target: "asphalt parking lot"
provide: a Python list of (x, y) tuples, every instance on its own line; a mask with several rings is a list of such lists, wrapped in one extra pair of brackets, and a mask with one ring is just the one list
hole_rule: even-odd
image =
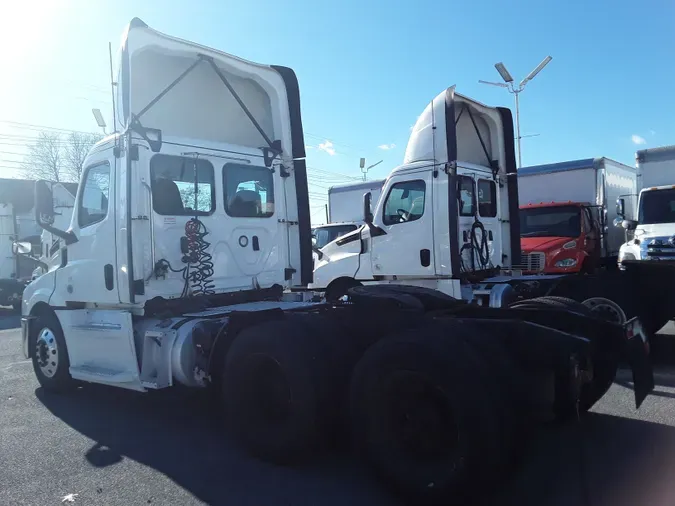
[[(367, 469), (347, 452), (319, 459), (302, 468), (279, 468), (248, 457), (227, 434), (202, 397), (178, 392), (158, 392), (143, 394), (89, 385), (68, 396), (48, 395), (39, 388), (30, 364), (20, 354), (20, 333), (17, 328), (0, 331), (0, 505), (29, 505), (74, 504), (91, 505), (182, 505), (195, 504), (240, 505), (395, 505), (400, 503), (372, 478)], [(617, 382), (584, 422), (546, 428), (534, 437), (511, 476), (484, 503), (514, 505), (672, 505), (675, 494), (675, 378), (666, 366), (659, 366), (658, 387), (639, 411), (635, 411), (628, 375), (620, 374)]]

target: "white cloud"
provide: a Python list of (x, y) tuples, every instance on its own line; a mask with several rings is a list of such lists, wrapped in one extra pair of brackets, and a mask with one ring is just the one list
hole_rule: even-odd
[(383, 144), (378, 146), (379, 149), (384, 150), (390, 150), (395, 148), (397, 146), (393, 143), (389, 144)]
[(309, 145), (305, 145), (305, 149), (308, 150), (314, 149), (314, 146)]
[(631, 137), (632, 142), (635, 144), (639, 145), (646, 144), (646, 140), (642, 137), (638, 135), (634, 134)]
[(318, 149), (319, 149), (325, 152), (331, 156), (335, 156), (336, 155), (336, 151), (333, 146), (332, 142), (328, 140), (324, 141), (318, 145)]

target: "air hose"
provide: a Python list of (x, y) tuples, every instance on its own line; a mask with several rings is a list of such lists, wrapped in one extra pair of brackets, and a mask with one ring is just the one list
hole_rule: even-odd
[(213, 284), (212, 277), (214, 273), (214, 265), (212, 259), (212, 255), (207, 251), (211, 244), (204, 239), (209, 233), (205, 226), (198, 218), (194, 217), (189, 220), (185, 226), (185, 236), (187, 240), (187, 251), (182, 260), (188, 264), (185, 268), (184, 277), (190, 284), (192, 295), (209, 295), (214, 294), (215, 285)]
[[(469, 232), (469, 241), (464, 243), (460, 250), (459, 254), (461, 263), (461, 270), (464, 272), (470, 271), (485, 270), (492, 266), (490, 255), (489, 241), (488, 234), (482, 222), (474, 215), (474, 221)], [(463, 256), (465, 249), (470, 251), (471, 264), (469, 269), (465, 264)], [(480, 230), (480, 235), (476, 232)]]

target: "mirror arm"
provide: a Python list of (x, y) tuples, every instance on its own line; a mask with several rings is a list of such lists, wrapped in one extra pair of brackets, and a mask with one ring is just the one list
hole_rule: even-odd
[(58, 237), (64, 239), (66, 246), (77, 242), (78, 240), (76, 235), (71, 231), (64, 231), (60, 229), (53, 227), (42, 222), (38, 219), (38, 223), (40, 227)]
[(318, 248), (314, 246), (312, 247), (313, 251), (317, 254), (319, 260), (321, 260), (322, 259), (324, 255), (319, 248)]

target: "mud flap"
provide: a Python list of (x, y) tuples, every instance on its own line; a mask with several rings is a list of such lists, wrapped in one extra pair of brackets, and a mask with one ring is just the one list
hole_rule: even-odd
[(636, 407), (638, 409), (649, 393), (653, 390), (655, 385), (654, 380), (653, 368), (649, 356), (649, 344), (647, 335), (643, 327), (638, 318), (633, 318), (624, 324), (624, 334), (626, 338), (626, 346), (625, 350), (626, 358), (632, 370)]

